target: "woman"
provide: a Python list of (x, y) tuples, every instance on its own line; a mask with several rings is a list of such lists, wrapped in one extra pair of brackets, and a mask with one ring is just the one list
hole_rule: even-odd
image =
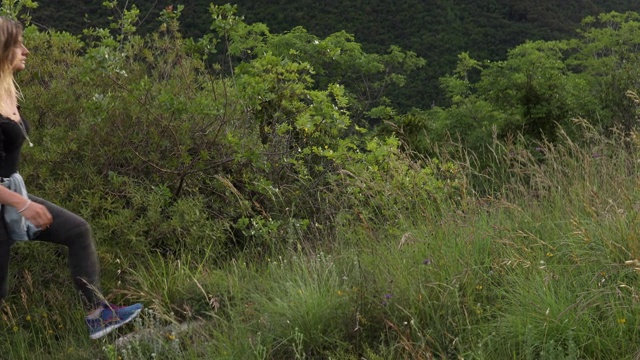
[(90, 228), (86, 221), (75, 214), (34, 196), (28, 195), (22, 179), (18, 173), (18, 165), (21, 148), (25, 140), (32, 146), (28, 136), (29, 125), (21, 117), (17, 101), (20, 94), (15, 84), (14, 73), (24, 70), (29, 51), (24, 45), (21, 24), (11, 19), (0, 17), (0, 182), (5, 186), (0, 186), (0, 208), (3, 215), (0, 219), (0, 302), (7, 296), (8, 288), (7, 282), (10, 247), (18, 240), (34, 240), (51, 242), (68, 247), (69, 266), (75, 285), (80, 291), (88, 311), (86, 319), (91, 338), (96, 340), (135, 318), (142, 309), (141, 303), (123, 308), (105, 303), (99, 289), (99, 264)]

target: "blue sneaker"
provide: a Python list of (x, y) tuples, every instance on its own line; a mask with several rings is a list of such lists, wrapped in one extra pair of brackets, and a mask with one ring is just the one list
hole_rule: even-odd
[(117, 306), (110, 304), (103, 304), (98, 314), (86, 317), (86, 322), (89, 328), (90, 336), (91, 339), (97, 339), (102, 337), (125, 324), (131, 321), (139, 315), (143, 307), (142, 304), (137, 303), (133, 305), (124, 307)]

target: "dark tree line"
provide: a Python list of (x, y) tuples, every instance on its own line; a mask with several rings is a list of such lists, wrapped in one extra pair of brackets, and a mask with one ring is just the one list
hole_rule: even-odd
[[(504, 59), (508, 50), (528, 40), (547, 40), (564, 39), (575, 35), (581, 20), (587, 16), (612, 11), (640, 11), (640, 3), (636, 0), (582, 0), (568, 1), (540, 0), (451, 0), (431, 1), (409, 0), (398, 2), (379, 0), (320, 1), (300, 0), (293, 1), (253, 0), (234, 0), (247, 23), (264, 22), (273, 34), (285, 32), (302, 25), (310, 34), (324, 37), (341, 30), (353, 34), (366, 51), (383, 53), (392, 45), (397, 45), (406, 50), (412, 51), (427, 60), (427, 65), (417, 71), (410, 86), (394, 89), (393, 103), (402, 109), (430, 107), (435, 104), (446, 104), (446, 98), (439, 87), (439, 78), (450, 73), (455, 67), (458, 53), (467, 52), (474, 58), (492, 60)], [(59, 0), (54, 2), (42, 1), (32, 13), (33, 22), (45, 28), (53, 28), (77, 34), (87, 27), (106, 27), (114, 13), (99, 3), (76, 0)], [(154, 1), (119, 1), (118, 6), (137, 6), (141, 13), (141, 31), (152, 31), (159, 26), (158, 13), (169, 5), (185, 5), (181, 19), (183, 35), (196, 38), (210, 32), (211, 16), (208, 10), (212, 0)]]

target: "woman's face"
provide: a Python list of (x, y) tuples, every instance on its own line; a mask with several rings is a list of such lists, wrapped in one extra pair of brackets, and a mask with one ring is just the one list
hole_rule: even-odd
[(20, 36), (16, 45), (13, 49), (14, 53), (14, 62), (12, 65), (14, 72), (21, 71), (25, 69), (25, 63), (29, 53), (29, 50), (25, 46), (23, 42), (23, 38), (24, 37)]

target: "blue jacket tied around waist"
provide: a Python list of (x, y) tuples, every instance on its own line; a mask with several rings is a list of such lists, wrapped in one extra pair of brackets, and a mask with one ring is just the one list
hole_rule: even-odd
[[(4, 220), (10, 239), (16, 241), (23, 241), (33, 239), (40, 229), (24, 218), (15, 207), (4, 205)], [(27, 199), (28, 195), (23, 177), (18, 173), (14, 173), (8, 178), (4, 178), (2, 184), (10, 190), (20, 194)]]

